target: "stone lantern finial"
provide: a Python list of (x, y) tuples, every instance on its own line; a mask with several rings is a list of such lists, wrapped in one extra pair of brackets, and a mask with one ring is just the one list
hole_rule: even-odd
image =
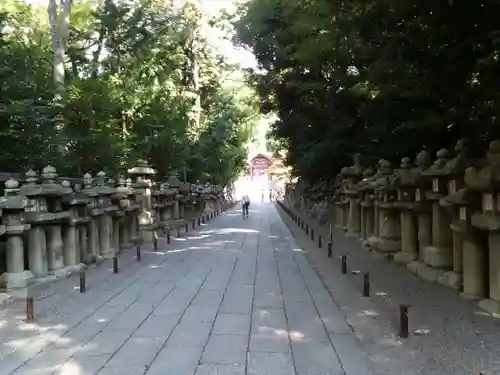
[(401, 160), (401, 168), (406, 170), (410, 168), (411, 166), (411, 162), (410, 158), (406, 157), (403, 157)]
[(86, 173), (83, 177), (83, 182), (85, 190), (86, 189), (90, 189), (92, 187), (92, 183), (93, 181), (92, 177), (90, 173)]
[(126, 181), (121, 175), (118, 180), (118, 186), (121, 187), (125, 187), (126, 185)]
[(54, 184), (57, 177), (57, 173), (56, 168), (51, 165), (47, 165), (42, 171), (42, 172), (41, 176), (44, 184)]
[(31, 185), (35, 185), (38, 180), (38, 176), (37, 172), (31, 169), (29, 169), (25, 174), (25, 180), (26, 184)]
[(445, 166), (445, 165), (449, 158), (450, 154), (449, 150), (443, 148), (436, 152), (437, 159), (435, 162), (436, 167), (440, 168)]
[(496, 169), (497, 171), (500, 166), (500, 139), (497, 139), (489, 143), (489, 148), (486, 154), (487, 154), (487, 159), (490, 165)]
[(19, 190), (19, 182), (16, 180), (12, 178), (11, 178), (5, 182), (5, 196), (11, 196), (16, 195)]
[(127, 178), (125, 181), (127, 188), (131, 188), (132, 186), (132, 180), (131, 178)]
[(432, 160), (430, 154), (424, 149), (417, 154), (416, 159), (416, 163), (421, 169), (425, 169), (429, 168), (432, 164)]
[(72, 188), (71, 189), (71, 185), (70, 181), (66, 180), (62, 180), (60, 184), (62, 188), (62, 194), (71, 194), (74, 192)]
[(105, 185), (106, 177), (106, 173), (103, 171), (101, 171), (97, 173), (96, 178), (96, 182), (97, 186), (103, 186)]
[(457, 142), (455, 146), (455, 151), (459, 157), (465, 157), (468, 155), (469, 149), (469, 140), (466, 138), (460, 138)]
[(107, 185), (110, 187), (115, 187), (116, 183), (116, 182), (113, 178), (109, 178), (107, 181)]

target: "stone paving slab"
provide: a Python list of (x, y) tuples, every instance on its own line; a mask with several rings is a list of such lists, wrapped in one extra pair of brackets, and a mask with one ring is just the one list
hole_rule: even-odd
[[(312, 241), (280, 208), (280, 215), (292, 231), (298, 244), (306, 251), (308, 262), (300, 263), (305, 277), (316, 284), (318, 273), (338, 308), (346, 318), (349, 328), (353, 329), (359, 339), (354, 342), (343, 337), (342, 327), (332, 327), (325, 321), (330, 338), (343, 362), (345, 371), (365, 374), (356, 366), (364, 360), (358, 356), (354, 358), (348, 354), (353, 347), (361, 347), (368, 352), (370, 361), (376, 364), (377, 372), (384, 375), (413, 374), (440, 375), (446, 374), (461, 375), (480, 374), (491, 375), (500, 373), (500, 320), (481, 310), (472, 302), (463, 299), (454, 291), (439, 284), (426, 281), (414, 275), (402, 267), (363, 248), (359, 239), (346, 237), (342, 231), (333, 230), (333, 258), (327, 258), (327, 242), (328, 228), (302, 213), (316, 233), (316, 243)], [(399, 303), (411, 305), (409, 311), (410, 339), (399, 339)], [(368, 299), (361, 296), (363, 271), (370, 273), (372, 295)], [(348, 275), (342, 275), (340, 269), (340, 255), (347, 255)], [(317, 234), (323, 234), (323, 248), (319, 250), (317, 243)], [(417, 329), (425, 330), (423, 335), (412, 334)], [(318, 310), (322, 309), (322, 303), (316, 303)], [(324, 306), (327, 311), (332, 311), (331, 307)], [(311, 264), (314, 272), (309, 272)]]
[[(120, 274), (114, 275), (108, 270), (109, 264), (92, 271), (96, 281), (85, 295), (73, 290), (75, 281), (63, 280), (68, 285), (59, 287), (66, 298), (53, 300), (65, 305), (66, 313), (53, 317), (50, 303), (29, 334), (20, 321), (9, 327), (9, 337), (4, 346), (6, 350), (0, 368), (0, 375), (262, 375), (374, 375), (370, 362), (362, 360), (366, 355), (325, 286), (279, 216), (273, 204), (257, 203), (252, 206), (249, 220), (242, 220), (240, 210), (232, 210), (179, 239), (174, 238), (168, 247), (162, 241), (158, 252), (143, 251), (143, 262), (136, 262), (131, 254), (124, 254)], [(15, 351), (8, 352), (15, 344), (19, 346)]]

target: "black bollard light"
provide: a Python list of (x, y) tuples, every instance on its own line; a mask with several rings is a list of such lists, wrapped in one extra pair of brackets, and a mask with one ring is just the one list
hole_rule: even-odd
[(167, 231), (167, 244), (170, 244), (171, 242), (171, 232), (169, 231)]
[(307, 223), (306, 225), (306, 230), (305, 228), (306, 234), (306, 236), (309, 232), (309, 227)]
[(86, 291), (86, 274), (84, 269), (80, 270), (79, 275), (80, 288), (80, 293), (85, 293)]
[(116, 274), (118, 273), (118, 257), (115, 255), (113, 258), (113, 273)]
[(187, 222), (185, 225), (185, 232), (187, 233), (189, 231), (189, 227)]
[(198, 222), (198, 226), (202, 225), (201, 224), (201, 220), (199, 216), (197, 220)]
[(370, 295), (370, 276), (368, 272), (365, 272), (363, 276), (363, 296), (365, 297), (369, 297)]
[(34, 324), (35, 320), (34, 315), (34, 301), (33, 297), (27, 297), (26, 302), (26, 323), (33, 324)]
[(177, 228), (177, 238), (180, 238), (181, 236), (180, 228)]
[(408, 316), (408, 306), (404, 305), (400, 305), (400, 335), (398, 335), (402, 338), (407, 338), (409, 337)]
[(332, 243), (330, 243), (332, 242), (328, 243), (328, 258), (331, 258), (332, 256)]
[(192, 222), (192, 229), (194, 230), (196, 227), (196, 222), (195, 218)]
[(311, 240), (314, 241), (315, 239), (315, 233), (314, 229), (311, 229)]
[(347, 261), (346, 263), (347, 258), (346, 255), (342, 255), (341, 260), (341, 268), (342, 274), (346, 274), (347, 272)]
[(136, 259), (137, 261), (141, 261), (141, 247), (142, 246), (138, 245), (136, 247)]
[(153, 232), (153, 246), (155, 251), (158, 251), (158, 238), (155, 232)]
[(322, 248), (322, 238), (320, 234), (318, 237), (318, 248), (322, 249), (320, 248)]

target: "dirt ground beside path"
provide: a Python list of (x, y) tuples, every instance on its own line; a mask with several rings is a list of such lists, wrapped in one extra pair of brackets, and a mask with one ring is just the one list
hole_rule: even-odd
[[(299, 228), (282, 209), (276, 208), (296, 238), (299, 245), (305, 249), (311, 264), (321, 276), (333, 298), (342, 310), (351, 326), (380, 373), (384, 375), (414, 374), (437, 375), (449, 374), (458, 375), (489, 375), (500, 374), (500, 320), (481, 310), (472, 302), (464, 300), (455, 292), (441, 285), (420, 279), (403, 268), (362, 247), (360, 240), (346, 237), (343, 232), (333, 231), (333, 258), (327, 258), (327, 243), (328, 227), (310, 218), (304, 213), (296, 212), (309, 222), (316, 232), (316, 242), (312, 242), (303, 230)], [(409, 304), (410, 338), (399, 339), (399, 304)], [(370, 273), (371, 287), (371, 298), (362, 297), (362, 275), (365, 271)], [(343, 275), (340, 268), (342, 255), (347, 255), (348, 275)], [(323, 248), (319, 250), (317, 243), (317, 234), (323, 234)]]

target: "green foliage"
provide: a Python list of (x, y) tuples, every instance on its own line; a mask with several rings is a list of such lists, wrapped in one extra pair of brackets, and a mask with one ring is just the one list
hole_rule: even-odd
[[(21, 0), (5, 0), (0, 7), (0, 79), (3, 83), (0, 90), (0, 170), (18, 172), (29, 167), (41, 168), (49, 162), (54, 163), (60, 174), (81, 175), (88, 171), (95, 173), (102, 169), (110, 173), (118, 173), (142, 158), (149, 160), (158, 171), (159, 179), (177, 171), (182, 179), (184, 168), (190, 180), (211, 181), (223, 185), (234, 181), (246, 162), (246, 144), (251, 137), (252, 123), (249, 119), (258, 109), (249, 105), (247, 97), (240, 96), (225, 87), (224, 79), (234, 71), (201, 35), (206, 26), (195, 5), (189, 4), (183, 8), (173, 7), (170, 1), (153, 1), (142, 0), (116, 1), (108, 0), (75, 2), (72, 6), (66, 66), (65, 96), (62, 101), (63, 107), (54, 105), (54, 87), (52, 75), (52, 57), (50, 28), (45, 8), (25, 5)], [(62, 122), (62, 132), (57, 131)]]
[(334, 176), (342, 166), (351, 163), (351, 155), (360, 151), (371, 164), (381, 158), (388, 158), (396, 167), (403, 156), (414, 157), (424, 146), (433, 152), (442, 147), (452, 148), (457, 138), (466, 137), (472, 141), (476, 153), (482, 157), (486, 140), (500, 136), (498, 124), (500, 108), (498, 84), (500, 27), (494, 16), (500, 9), (500, 2), (494, 0), (473, 2), (457, 1), (398, 1), (356, 0), (347, 2), (339, 0), (250, 0), (240, 10), (241, 17), (234, 22), (237, 42), (255, 53), (263, 73), (253, 75), (265, 110), (276, 112), (279, 118), (270, 131), (271, 147), (288, 149), (287, 163), (293, 167), (294, 174), (313, 181)]

